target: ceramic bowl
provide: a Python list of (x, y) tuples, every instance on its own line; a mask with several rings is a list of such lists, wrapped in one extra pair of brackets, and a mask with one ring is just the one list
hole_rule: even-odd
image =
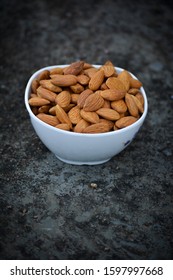
[[(25, 93), (25, 105), (30, 117), (31, 122), (34, 129), (36, 133), (40, 139), (49, 150), (60, 160), (66, 163), (80, 165), (84, 164), (88, 165), (92, 165), (101, 164), (108, 161), (113, 157), (118, 154), (128, 146), (133, 140), (137, 134), (139, 130), (143, 124), (147, 114), (148, 108), (147, 96), (143, 87), (140, 89), (144, 99), (144, 112), (140, 118), (133, 124), (125, 128), (110, 132), (94, 134), (88, 134), (78, 133), (62, 130), (49, 125), (45, 123), (36, 117), (33, 113), (28, 102), (29, 97), (31, 92), (31, 83), (43, 70), (48, 69), (48, 70), (57, 67), (64, 67), (68, 65), (55, 65), (43, 68), (34, 73), (29, 80), (26, 86)], [(117, 72), (119, 73), (124, 69), (116, 67)], [(102, 65), (92, 65), (95, 67), (99, 67)], [(136, 78), (133, 74), (132, 76)]]

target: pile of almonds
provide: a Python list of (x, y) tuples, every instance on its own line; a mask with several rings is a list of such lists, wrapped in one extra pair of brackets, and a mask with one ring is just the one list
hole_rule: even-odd
[(139, 80), (133, 78), (129, 72), (125, 70), (118, 74), (114, 66), (111, 61), (106, 61), (106, 63), (98, 68), (84, 61), (72, 62), (69, 66), (63, 68), (59, 67), (41, 72), (37, 79), (32, 80), (31, 91), (29, 101), (32, 111), (39, 119), (48, 124), (57, 128), (78, 133), (101, 133), (118, 130), (128, 126), (132, 124), (138, 120), (144, 111), (144, 101), (143, 96), (140, 91), (142, 84)]

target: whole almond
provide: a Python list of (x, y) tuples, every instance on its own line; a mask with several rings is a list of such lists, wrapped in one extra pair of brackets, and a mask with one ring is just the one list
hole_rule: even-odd
[(78, 100), (80, 96), (80, 94), (72, 93), (71, 94), (71, 103), (77, 104)]
[(114, 121), (119, 119), (120, 117), (119, 113), (112, 109), (106, 108), (101, 108), (97, 110), (96, 113), (100, 116), (108, 120)]
[(68, 74), (77, 75), (83, 70), (84, 62), (82, 61), (78, 61), (73, 63), (72, 63), (67, 67), (63, 70), (64, 74), (66, 75)]
[(38, 108), (38, 113), (49, 113), (49, 111), (51, 107), (51, 105), (45, 105)]
[(139, 92), (139, 89), (137, 88), (130, 88), (128, 91), (128, 93), (135, 95)]
[(114, 127), (114, 122), (106, 119), (99, 119), (100, 124), (102, 121), (102, 123), (106, 123), (109, 127), (109, 131), (110, 130)]
[(80, 114), (80, 108), (77, 106), (76, 106), (71, 109), (70, 110), (68, 113), (68, 116), (72, 124), (77, 124), (82, 118)]
[(103, 106), (101, 107), (106, 108), (111, 108), (111, 102), (110, 101), (105, 99), (104, 102)]
[(110, 129), (108, 124), (103, 122), (99, 122), (101, 123), (92, 124), (86, 127), (83, 131), (83, 133), (104, 133), (109, 131)]
[(144, 100), (143, 95), (139, 92), (134, 96), (139, 99), (142, 105), (143, 107), (144, 105)]
[(66, 123), (61, 123), (55, 126), (55, 127), (66, 131), (70, 131), (70, 126)]
[(101, 69), (97, 71), (91, 78), (89, 82), (89, 88), (94, 91), (98, 89), (99, 89), (99, 88), (103, 82), (104, 78), (104, 71)]
[(118, 113), (123, 113), (127, 111), (127, 106), (123, 99), (122, 99), (120, 100), (119, 100), (111, 102), (111, 105), (112, 109), (116, 110)]
[(52, 126), (55, 126), (59, 124), (59, 121), (56, 116), (49, 115), (44, 113), (39, 113), (37, 116), (39, 119), (48, 124)]
[(85, 101), (89, 95), (93, 93), (93, 91), (89, 89), (87, 89), (82, 92), (81, 93), (79, 96), (78, 100), (77, 101), (77, 105), (81, 108), (83, 108)]
[(138, 119), (132, 116), (126, 116), (121, 118), (115, 122), (116, 127), (120, 128), (124, 128), (136, 122), (137, 120)]
[(91, 68), (87, 68), (87, 69), (83, 71), (85, 75), (86, 75), (90, 78), (99, 70), (94, 67), (89, 67)]
[(40, 84), (38, 80), (36, 79), (34, 79), (31, 84), (31, 88), (33, 93), (37, 93), (37, 88), (38, 88)]
[(55, 67), (57, 68), (53, 68), (49, 70), (50, 74), (50, 75), (63, 74), (63, 68), (59, 67)]
[(93, 93), (91, 94), (86, 98), (83, 108), (85, 111), (95, 111), (102, 107), (104, 103), (104, 99), (101, 97), (99, 93)]
[(126, 89), (122, 81), (116, 77), (110, 77), (106, 80), (106, 84), (110, 90), (111, 89), (121, 91), (126, 91)]
[(58, 119), (61, 123), (67, 123), (70, 127), (71, 128), (72, 128), (72, 124), (67, 114), (64, 110), (65, 109), (61, 108), (58, 104), (55, 106), (56, 111), (56, 115)]
[(125, 87), (126, 91), (128, 91), (130, 87), (130, 84), (131, 76), (129, 72), (125, 70), (122, 71), (122, 72), (118, 74), (118, 79), (121, 80)]
[(38, 96), (39, 96), (48, 100), (52, 102), (54, 102), (56, 97), (56, 94), (53, 92), (47, 89), (42, 87), (43, 86), (39, 86), (37, 89), (37, 92)]
[(106, 77), (109, 77), (113, 75), (114, 73), (115, 75), (115, 69), (113, 65), (112, 65), (106, 64), (108, 65), (104, 65), (100, 68), (103, 69), (104, 73), (105, 78)]
[(111, 101), (119, 100), (123, 98), (124, 98), (126, 91), (124, 90), (108, 89), (105, 89), (107, 90), (100, 91), (100, 95), (105, 99)]
[(130, 87), (133, 88), (138, 88), (138, 90), (141, 86), (142, 88), (142, 84), (139, 80), (132, 77), (131, 76), (130, 83)]
[(50, 78), (50, 74), (49, 70), (44, 70), (38, 75), (37, 80), (40, 80), (38, 81), (45, 79), (49, 79)]
[(141, 102), (136, 96), (132, 95), (131, 95), (137, 106), (140, 113), (143, 113), (144, 112), (144, 108)]
[(131, 116), (136, 117), (138, 117), (139, 113), (138, 108), (133, 98), (133, 95), (126, 93), (125, 98), (125, 102), (127, 106), (129, 112)]
[(68, 74), (70, 75), (60, 75), (58, 74), (52, 78), (51, 81), (54, 85), (62, 87), (66, 87), (74, 85), (77, 83), (77, 77), (74, 75)]
[(69, 91), (63, 90), (65, 91), (61, 91), (58, 95), (57, 93), (55, 100), (55, 103), (58, 104), (63, 108), (67, 107), (67, 105), (68, 107), (71, 101), (71, 95)]
[(41, 79), (40, 84), (42, 87), (47, 89), (56, 93), (58, 93), (62, 91), (62, 88), (58, 86), (53, 85), (51, 81), (52, 80), (42, 80)]
[(88, 85), (90, 79), (87, 75), (83, 74), (79, 74), (81, 75), (77, 75), (77, 79), (78, 83), (80, 83), (82, 85)]
[(98, 123), (99, 121), (99, 117), (97, 113), (95, 112), (87, 112), (82, 109), (80, 112), (81, 117), (88, 122), (93, 123)]
[(34, 106), (39, 107), (45, 105), (50, 104), (50, 101), (46, 99), (39, 97), (32, 97), (34, 98), (30, 98), (28, 101), (28, 102), (30, 106)]
[(90, 125), (90, 123), (83, 119), (81, 119), (76, 125), (74, 128), (74, 132), (81, 133), (82, 133), (84, 129)]

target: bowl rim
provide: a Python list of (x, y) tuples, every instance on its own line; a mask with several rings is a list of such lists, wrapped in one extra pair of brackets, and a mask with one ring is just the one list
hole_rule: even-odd
[[(59, 65), (54, 65), (48, 66), (41, 68), (32, 74), (28, 81), (26, 85), (25, 90), (24, 98), (25, 106), (29, 114), (29, 116), (42, 125), (52, 130), (57, 131), (63, 133), (67, 135), (75, 136), (73, 137), (83, 136), (92, 138), (93, 137), (106, 137), (110, 135), (116, 135), (121, 134), (121, 133), (126, 131), (127, 132), (136, 126), (137, 126), (143, 123), (145, 119), (148, 112), (148, 103), (147, 96), (146, 94), (143, 85), (140, 89), (141, 94), (142, 93), (144, 100), (144, 111), (140, 118), (134, 123), (129, 126), (126, 127), (118, 130), (106, 132), (104, 133), (92, 133), (94, 134), (88, 133), (81, 133), (70, 131), (63, 130), (58, 128), (56, 128), (44, 122), (35, 116), (31, 109), (30, 104), (29, 106), (28, 100), (31, 89), (31, 84), (32, 82), (42, 71), (51, 69), (59, 67), (60, 68), (66, 67), (70, 65), (71, 64), (63, 64)], [(126, 69), (118, 67), (114, 67), (119, 74), (121, 72)], [(92, 66), (98, 68), (102, 66), (101, 64), (92, 64)], [(137, 79), (137, 78), (134, 74), (127, 70), (132, 76), (133, 78)]]

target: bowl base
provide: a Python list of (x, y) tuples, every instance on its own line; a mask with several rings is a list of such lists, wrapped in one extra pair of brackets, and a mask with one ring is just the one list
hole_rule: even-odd
[(95, 161), (78, 161), (68, 160), (60, 157), (55, 154), (56, 157), (63, 162), (74, 165), (95, 165), (102, 164), (110, 160), (112, 158), (105, 159), (107, 160)]

